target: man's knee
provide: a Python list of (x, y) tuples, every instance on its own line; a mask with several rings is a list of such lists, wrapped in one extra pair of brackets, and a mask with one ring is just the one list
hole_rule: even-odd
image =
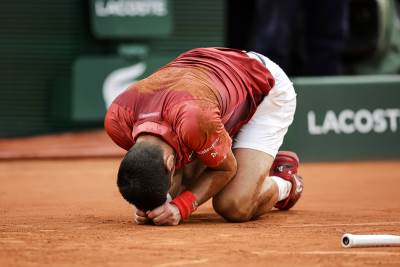
[(237, 197), (236, 198), (228, 196), (222, 196), (218, 195), (213, 198), (213, 207), (216, 212), (221, 216), (228, 221), (233, 222), (245, 222), (251, 220), (253, 215), (254, 208), (248, 202), (241, 199)]

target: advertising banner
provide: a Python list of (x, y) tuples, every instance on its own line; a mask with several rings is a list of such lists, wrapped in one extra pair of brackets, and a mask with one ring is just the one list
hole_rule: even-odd
[(294, 79), (295, 88), (298, 95), (297, 104), (297, 109), (294, 122), (290, 128), (283, 148), (296, 150), (304, 159), (314, 161), (323, 160), (350, 160), (400, 158), (400, 76), (396, 75), (391, 76), (383, 75), (381, 76), (357, 76), (322, 78), (300, 78)]
[(95, 35), (100, 38), (139, 38), (137, 37), (155, 38), (166, 37), (172, 33), (173, 25), (172, 11), (171, 4), (171, 0), (90, 0), (90, 5), (92, 29)]

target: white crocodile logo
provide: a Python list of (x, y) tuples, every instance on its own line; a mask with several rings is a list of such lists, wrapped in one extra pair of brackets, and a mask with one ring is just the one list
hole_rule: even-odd
[(147, 66), (144, 62), (140, 62), (136, 64), (128, 67), (122, 68), (115, 70), (108, 75), (103, 84), (103, 96), (107, 109), (111, 105), (112, 101), (130, 85), (137, 82), (137, 78), (144, 74), (145, 70), (146, 70)]

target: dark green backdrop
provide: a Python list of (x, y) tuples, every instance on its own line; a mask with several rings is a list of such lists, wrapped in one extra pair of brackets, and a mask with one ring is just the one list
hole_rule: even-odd
[(171, 0), (174, 18), (172, 35), (168, 38), (147, 40), (100, 40), (93, 37), (90, 27), (89, 6), (89, 1), (77, 0), (42, 0), (38, 1), (26, 0), (2, 0), (0, 11), (0, 137), (7, 137), (29, 135), (73, 129), (81, 129), (102, 124), (97, 122), (75, 123), (63, 118), (63, 113), (69, 114), (71, 107), (70, 103), (72, 67), (76, 59), (82, 56), (115, 55), (118, 43), (138, 43), (148, 45), (150, 51), (162, 55), (171, 56), (191, 48), (201, 46), (222, 46), (224, 42), (225, 25), (224, 20), (224, 0), (203, 0), (199, 1)]

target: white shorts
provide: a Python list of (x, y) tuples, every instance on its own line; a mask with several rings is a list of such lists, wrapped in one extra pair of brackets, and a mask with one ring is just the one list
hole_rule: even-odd
[(248, 56), (261, 62), (271, 73), (275, 80), (275, 84), (268, 95), (263, 100), (257, 108), (255, 113), (248, 123), (243, 126), (235, 138), (233, 144), (233, 148), (248, 148), (261, 151), (275, 157), (279, 149), (283, 142), (284, 137), (293, 120), (296, 107), (296, 94), (292, 83), (284, 72), (279, 66), (263, 55), (253, 52), (247, 52)]

